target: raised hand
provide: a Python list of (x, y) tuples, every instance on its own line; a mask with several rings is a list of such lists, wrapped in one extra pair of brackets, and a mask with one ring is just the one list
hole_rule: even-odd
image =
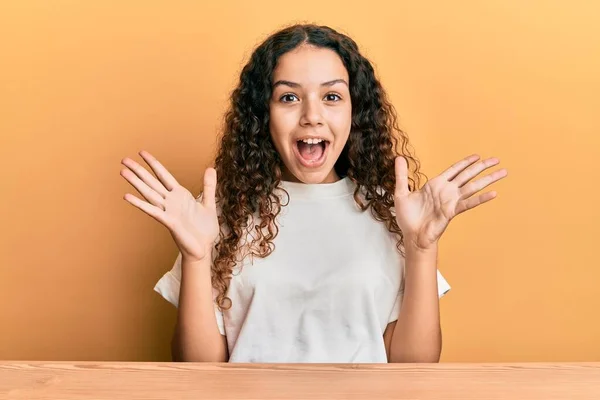
[(410, 192), (408, 184), (408, 171), (406, 159), (398, 156), (395, 162), (396, 185), (395, 196), (395, 203), (396, 219), (405, 239), (405, 245), (413, 245), (420, 249), (428, 249), (436, 244), (452, 219), (459, 214), (485, 203), (495, 198), (497, 193), (493, 191), (477, 195), (482, 189), (507, 176), (506, 168), (499, 170), (473, 181), (472, 179), (483, 171), (498, 164), (499, 160), (495, 158), (491, 158), (478, 162), (480, 156), (472, 155), (458, 162), (436, 177), (428, 181), (421, 189)]
[(145, 201), (129, 193), (125, 194), (124, 199), (162, 224), (169, 230), (183, 256), (192, 261), (199, 261), (210, 255), (213, 244), (218, 236), (219, 230), (215, 199), (215, 193), (217, 180), (216, 172), (212, 167), (206, 170), (204, 176), (204, 188), (202, 200), (198, 201), (189, 191), (179, 184), (176, 180), (157, 159), (147, 152), (143, 151), (139, 154), (155, 173), (156, 177), (136, 162), (128, 158), (123, 159), (122, 164), (127, 168), (121, 169), (121, 175), (147, 200)]

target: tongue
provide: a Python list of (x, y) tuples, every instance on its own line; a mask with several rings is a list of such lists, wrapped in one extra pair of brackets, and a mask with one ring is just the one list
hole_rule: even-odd
[(324, 142), (317, 144), (309, 144), (299, 141), (298, 146), (299, 152), (302, 158), (306, 160), (318, 160), (323, 155), (324, 149)]

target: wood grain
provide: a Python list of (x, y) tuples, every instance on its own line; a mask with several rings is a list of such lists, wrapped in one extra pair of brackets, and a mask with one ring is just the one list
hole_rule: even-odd
[(2, 361), (0, 365), (0, 399), (166, 399), (359, 399), (569, 399), (600, 399), (600, 363), (529, 363), (507, 364), (247, 364), (88, 362), (34, 362)]

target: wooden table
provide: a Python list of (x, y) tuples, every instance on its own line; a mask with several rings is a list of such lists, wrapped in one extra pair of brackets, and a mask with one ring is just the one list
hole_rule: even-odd
[(383, 364), (379, 365), (351, 364), (225, 364), (121, 362), (14, 362), (0, 361), (0, 399), (166, 399), (359, 399), (589, 399), (600, 400), (600, 363), (526, 363), (504, 364)]

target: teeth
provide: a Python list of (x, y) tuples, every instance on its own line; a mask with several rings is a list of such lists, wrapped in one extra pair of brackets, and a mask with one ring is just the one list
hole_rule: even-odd
[(316, 144), (320, 143), (324, 141), (324, 139), (318, 138), (310, 138), (301, 140), (302, 141), (305, 143), (310, 144)]

